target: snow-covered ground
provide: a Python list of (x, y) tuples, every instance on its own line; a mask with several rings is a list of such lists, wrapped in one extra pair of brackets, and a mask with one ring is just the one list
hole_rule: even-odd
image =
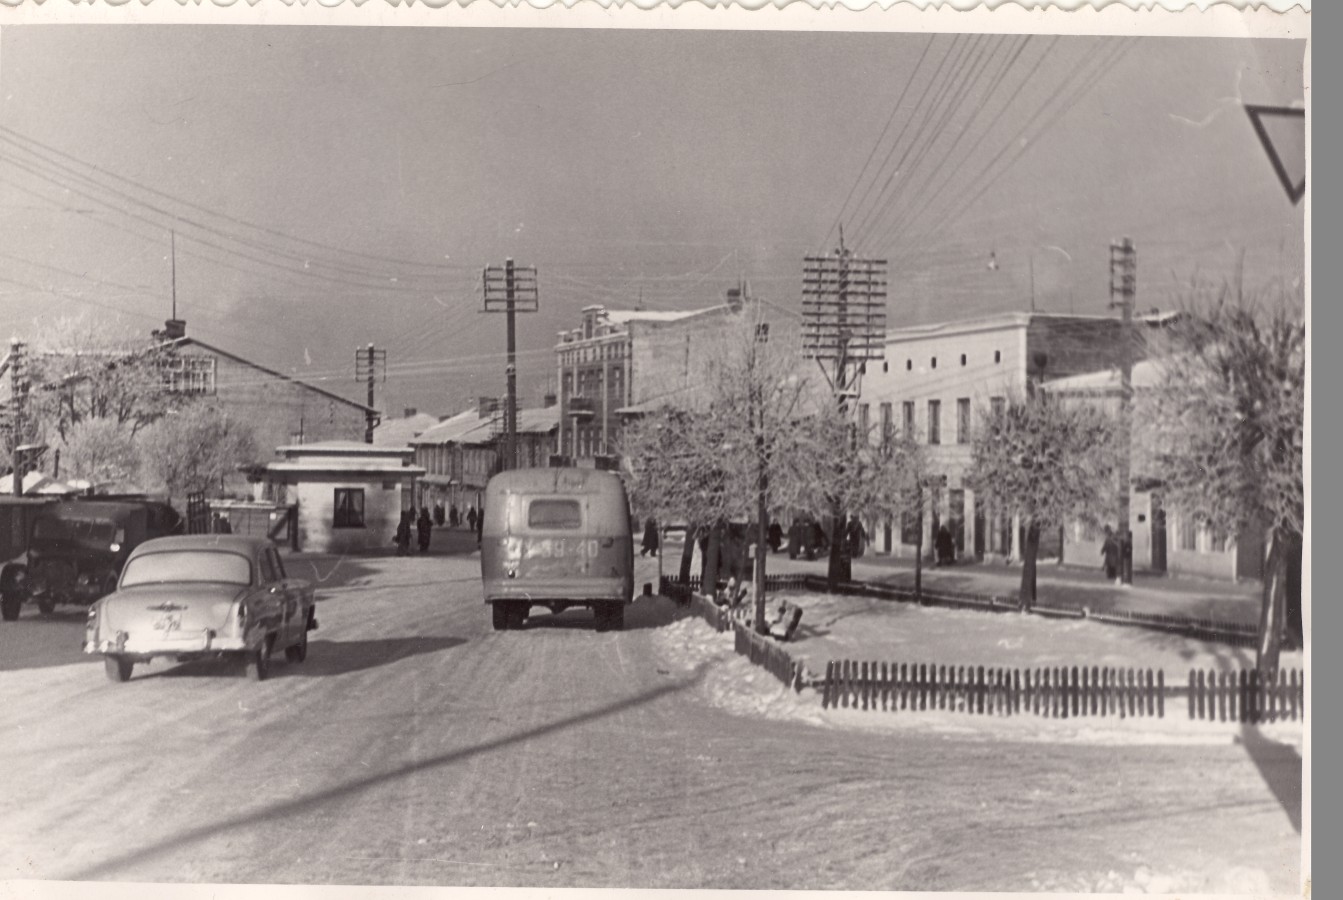
[[(863, 598), (800, 594), (788, 596), (805, 609), (799, 639), (786, 648), (815, 675), (824, 673), (826, 662), (831, 659), (1019, 667), (1086, 665), (1165, 669), (1167, 684), (1184, 684), (1189, 668), (1228, 669), (1253, 665), (1253, 651), (1139, 629), (1081, 620), (1054, 620), (1015, 614), (934, 608)], [(807, 688), (798, 694), (735, 652), (731, 633), (719, 634), (699, 619), (688, 615), (657, 631), (668, 659), (688, 668), (710, 662), (703, 689), (712, 704), (737, 714), (807, 722), (820, 727), (886, 731), (912, 729), (957, 740), (1120, 744), (1227, 744), (1262, 738), (1301, 749), (1302, 722), (1263, 723), (1248, 738), (1241, 724), (1189, 720), (1183, 699), (1167, 701), (1165, 718), (1090, 717), (1051, 719), (1028, 714), (1006, 717), (946, 711), (905, 712), (822, 707), (819, 693)], [(1300, 666), (1298, 655), (1284, 655), (1283, 666)]]

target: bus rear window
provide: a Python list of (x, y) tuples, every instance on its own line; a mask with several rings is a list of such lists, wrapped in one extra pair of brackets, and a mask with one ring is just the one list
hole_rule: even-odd
[(548, 529), (577, 529), (581, 527), (582, 521), (579, 501), (574, 500), (545, 499), (531, 501), (528, 508), (528, 525), (533, 528)]

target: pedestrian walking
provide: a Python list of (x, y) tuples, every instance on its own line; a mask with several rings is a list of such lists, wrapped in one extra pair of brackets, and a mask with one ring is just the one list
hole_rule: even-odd
[(939, 527), (936, 537), (935, 546), (938, 565), (949, 565), (954, 562), (955, 546), (951, 531), (944, 523)]
[(423, 507), (416, 523), (417, 527), (418, 543), (420, 554), (427, 553), (430, 544), (431, 532), (433, 526), (428, 507)]
[(657, 524), (653, 516), (646, 519), (642, 540), (640, 556), (650, 555), (657, 558), (659, 547), (659, 537)]
[(1105, 537), (1101, 549), (1101, 553), (1106, 580), (1117, 581), (1120, 555), (1120, 544), (1111, 527), (1105, 526)]
[(478, 517), (474, 505), (470, 506), (466, 515), (466, 521), (469, 529), (475, 532), (477, 525)]
[(776, 553), (780, 552), (783, 538), (783, 531), (781, 525), (776, 521), (772, 521), (768, 526), (767, 541), (771, 552)]
[(446, 514), (442, 501), (436, 501), (434, 505), (434, 510), (433, 515), (434, 525), (438, 527), (443, 527), (446, 522)]
[(410, 510), (402, 511), (400, 520), (396, 530), (394, 540), (396, 544), (398, 557), (410, 554), (412, 523)]
[(458, 509), (454, 503), (450, 507), (448, 514), (448, 523), (450, 528), (454, 529), (460, 524), (460, 515)]

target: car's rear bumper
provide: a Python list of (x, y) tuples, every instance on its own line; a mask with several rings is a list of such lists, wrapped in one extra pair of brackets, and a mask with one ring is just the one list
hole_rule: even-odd
[(83, 649), (85, 653), (98, 654), (113, 654), (142, 657), (161, 656), (205, 655), (246, 651), (248, 647), (243, 639), (235, 637), (220, 637), (210, 629), (201, 632), (187, 633), (170, 639), (159, 636), (141, 636), (120, 632), (113, 638), (85, 642)]

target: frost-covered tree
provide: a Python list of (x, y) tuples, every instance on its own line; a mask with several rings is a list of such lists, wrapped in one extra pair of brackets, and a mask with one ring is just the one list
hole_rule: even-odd
[(1229, 286), (1211, 298), (1193, 298), (1192, 308), (1172, 330), (1170, 353), (1157, 361), (1159, 384), (1140, 401), (1139, 423), (1146, 423), (1140, 444), (1147, 449), (1149, 471), (1161, 478), (1169, 504), (1233, 533), (1255, 522), (1265, 529), (1262, 596), (1257, 651), (1259, 668), (1276, 670), (1283, 635), (1300, 639), (1299, 584), (1288, 592), (1289, 577), (1299, 572), (1305, 509), (1304, 475), (1305, 328), (1301, 295), (1247, 297)]
[(250, 426), (216, 405), (196, 401), (164, 417), (140, 435), (141, 475), (147, 487), (161, 488), (173, 495), (202, 491), (213, 493), (220, 490), (226, 478), (237, 470), (237, 466), (255, 459), (256, 450), (254, 434)]
[(1022, 609), (1029, 609), (1036, 599), (1036, 568), (1041, 530), (1077, 520), (1097, 522), (1111, 515), (1116, 492), (1119, 460), (1113, 420), (1096, 407), (1066, 405), (1049, 399), (1042, 391), (1011, 400), (1000, 413), (985, 410), (973, 444), (971, 469), (966, 480), (977, 495), (1010, 515), (1018, 516), (1026, 532), (1019, 603)]

